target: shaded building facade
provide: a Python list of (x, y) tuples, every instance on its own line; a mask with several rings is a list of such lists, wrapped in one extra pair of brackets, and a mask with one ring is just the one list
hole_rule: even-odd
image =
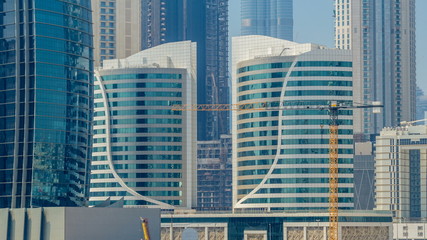
[[(197, 84), (198, 104), (225, 104), (229, 103), (228, 54), (228, 0), (178, 0), (174, 1), (160, 0), (142, 0), (142, 48), (147, 49), (164, 43), (189, 40), (197, 43), (197, 57), (198, 65)], [(218, 140), (221, 134), (229, 134), (229, 128), (230, 113), (225, 112), (198, 112), (198, 140), (204, 141), (209, 140)]]
[(204, 141), (198, 141), (197, 164), (197, 177), (198, 181), (197, 200), (197, 209), (202, 211), (225, 210), (231, 210), (232, 206), (232, 156), (231, 152), (232, 148), (230, 135), (221, 135), (220, 140)]
[(156, 239), (160, 239), (160, 209), (149, 209), (145, 208), (131, 209), (116, 208), (111, 207), (95, 208), (73, 207), (46, 207), (44, 208), (20, 209), (0, 209), (0, 239), (5, 240), (73, 240), (77, 239), (82, 240), (105, 239), (140, 239), (144, 236), (141, 230), (140, 216), (149, 222), (147, 227), (151, 238)]
[(354, 166), (354, 206), (356, 210), (370, 210), (374, 209), (375, 205), (375, 157), (372, 148), (372, 142), (367, 142), (361, 143), (360, 141), (355, 143)]
[(53, 206), (85, 206), (88, 197), (89, 185), (89, 171), (91, 155), (91, 127), (93, 95), (93, 62), (91, 5), (89, 0), (77, 1), (23, 1), (8, 0), (0, 2), (0, 208), (38, 207)]

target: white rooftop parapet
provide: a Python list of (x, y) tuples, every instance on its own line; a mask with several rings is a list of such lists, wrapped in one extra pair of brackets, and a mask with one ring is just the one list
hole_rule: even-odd
[(411, 125), (407, 126), (389, 127), (384, 127), (380, 133), (381, 136), (393, 136), (397, 135), (401, 136), (406, 135), (418, 135), (427, 134), (427, 125), (420, 125), (410, 126)]
[(326, 49), (325, 46), (309, 43), (304, 43), (302, 44), (290, 41), (266, 36), (256, 35), (250, 35), (246, 36), (233, 37), (232, 42), (233, 48), (238, 48), (233, 50), (233, 63), (235, 63), (251, 59), (264, 57), (285, 56), (291, 56), (300, 55), (306, 52), (312, 51), (316, 49)]
[(119, 59), (103, 60), (103, 69), (132, 68), (181, 68), (186, 69), (192, 67), (197, 66), (196, 62), (197, 52), (197, 46), (195, 42), (187, 41), (183, 41), (177, 42), (163, 44), (149, 49), (144, 50), (140, 52), (123, 59)]

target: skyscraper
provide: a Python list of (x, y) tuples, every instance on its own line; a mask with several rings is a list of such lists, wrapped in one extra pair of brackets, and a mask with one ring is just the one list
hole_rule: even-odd
[(262, 35), (293, 41), (293, 0), (241, 0), (241, 35)]
[(87, 200), (89, 183), (88, 172), (91, 155), (91, 138), (93, 67), (91, 5), (89, 0), (73, 1), (36, 1), (32, 0), (24, 1), (7, 0), (0, 2), (0, 208), (60, 206), (84, 206)]
[(92, 0), (93, 16), (94, 42), (94, 50), (95, 66), (100, 66), (103, 60), (108, 59), (124, 58), (136, 53), (142, 49), (141, 36), (142, 21), (141, 20), (141, 0)]
[[(178, 0), (174, 1), (158, 0), (142, 0), (142, 44), (143, 50), (164, 43), (177, 41), (190, 40), (197, 43), (197, 59), (198, 63), (197, 90), (199, 104), (224, 104), (229, 103), (228, 57), (228, 0)], [(198, 140), (219, 140), (221, 134), (229, 134), (229, 112), (198, 112)]]
[(189, 41), (163, 44), (140, 52), (124, 59), (105, 60), (102, 69), (96, 72), (94, 124), (94, 138), (90, 205), (96, 205), (108, 199), (117, 201), (123, 198), (126, 206), (160, 207), (164, 209), (196, 207), (196, 191), (197, 187), (196, 174), (196, 113), (191, 111), (173, 111), (172, 106), (176, 104), (196, 104), (196, 44)]
[(427, 125), (422, 125), (418, 126), (406, 126), (394, 128), (384, 128), (377, 138), (375, 161), (375, 197), (376, 209), (381, 210), (392, 211), (395, 218), (418, 219), (427, 218), (427, 194), (425, 190), (427, 187), (427, 178), (425, 172), (427, 160)]
[[(288, 109), (284, 110), (250, 110), (233, 112), (233, 142), (233, 199), (234, 209), (299, 210), (328, 209), (329, 205), (329, 114), (327, 110), (311, 109)], [(247, 104), (265, 102), (297, 108), (302, 105), (329, 105), (332, 100), (344, 104), (352, 104), (352, 64), (350, 51), (333, 49), (313, 44), (300, 44), (284, 40), (262, 36), (243, 36), (233, 38), (233, 75), (232, 96), (233, 104)], [(339, 151), (338, 168), (339, 178), (339, 207), (343, 209), (353, 209), (353, 123), (351, 110), (339, 110)]]
[(353, 53), (355, 87), (354, 94), (354, 102), (369, 103), (373, 101), (381, 101), (384, 106), (382, 114), (372, 114), (369, 109), (361, 110), (355, 110), (355, 134), (378, 134), (382, 128), (396, 126), (402, 121), (406, 121), (415, 119), (416, 110), (415, 39), (415, 0), (388, 0), (384, 1), (368, 0), (335, 0), (335, 42), (337, 48), (346, 49), (351, 49)]
[(141, 0), (142, 8), (142, 44), (142, 48), (145, 49), (169, 42), (181, 41), (185, 39), (186, 33), (191, 30), (187, 28), (187, 22), (185, 19), (187, 8), (184, 1), (146, 0)]

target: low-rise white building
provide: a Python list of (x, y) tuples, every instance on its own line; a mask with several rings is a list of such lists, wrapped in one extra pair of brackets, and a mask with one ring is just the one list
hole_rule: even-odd
[[(161, 235), (161, 240), (169, 240), (184, 239), (182, 236), (187, 232), (196, 232), (197, 239), (202, 240), (244, 240), (248, 239), (255, 240), (315, 240), (328, 239), (329, 215), (327, 211), (318, 212), (313, 211), (309, 212), (263, 212), (241, 213), (208, 213), (204, 212), (200, 213), (178, 212), (174, 214), (162, 214)], [(339, 220), (339, 239), (348, 240), (366, 240), (370, 239), (381, 240), (388, 240), (392, 238), (392, 218), (390, 212), (378, 211), (340, 211)]]
[(409, 240), (423, 240), (427, 239), (427, 231), (426, 233), (427, 226), (427, 222), (425, 221), (423, 222), (395, 222), (393, 225), (393, 239), (396, 240), (402, 239)]
[(394, 128), (384, 128), (377, 138), (376, 149), (375, 169), (376, 177), (375, 189), (376, 197), (376, 210), (388, 210), (393, 211), (395, 219), (421, 219), (427, 217), (427, 125), (419, 126), (405, 126)]

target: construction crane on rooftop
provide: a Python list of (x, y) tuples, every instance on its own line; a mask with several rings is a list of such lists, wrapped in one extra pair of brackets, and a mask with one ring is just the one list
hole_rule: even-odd
[(342, 109), (356, 109), (373, 108), (373, 113), (379, 113), (382, 106), (378, 101), (370, 105), (360, 104), (362, 105), (352, 105), (331, 101), (329, 105), (307, 105), (302, 100), (301, 104), (286, 105), (286, 102), (257, 102), (233, 104), (201, 104), (179, 105), (175, 105), (172, 110), (177, 111), (273, 111), (288, 110), (292, 109), (297, 110), (311, 109), (326, 110), (329, 112), (330, 122), (329, 128), (330, 132), (329, 141), (329, 210), (329, 223), (328, 240), (338, 240), (338, 225), (339, 221), (338, 216), (338, 209), (339, 205), (338, 198), (338, 122), (338, 111)]

